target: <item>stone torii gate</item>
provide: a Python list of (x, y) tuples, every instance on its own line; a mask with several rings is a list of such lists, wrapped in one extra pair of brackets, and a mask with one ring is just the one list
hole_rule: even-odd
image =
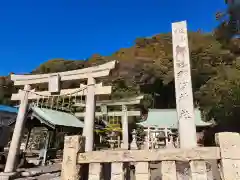
[[(128, 105), (135, 105), (140, 104), (141, 100), (145, 97), (143, 96), (139, 96), (137, 97), (129, 98), (125, 99), (115, 100), (108, 100), (98, 101), (96, 102), (96, 106), (98, 106), (102, 107), (101, 110), (101, 112), (96, 112), (95, 115), (97, 117), (105, 115), (109, 117), (110, 116), (121, 117), (122, 125), (122, 138), (123, 136), (122, 143), (122, 149), (129, 149), (128, 125), (129, 117), (139, 117), (141, 116), (141, 112), (138, 110), (134, 110), (128, 111)], [(122, 111), (110, 111), (106, 110), (111, 106), (120, 106), (122, 107)], [(74, 114), (78, 117), (85, 117), (85, 113), (78, 112)], [(85, 103), (77, 103), (74, 105), (81, 107), (85, 107)]]
[[(93, 145), (93, 133), (95, 113), (95, 95), (104, 94), (111, 94), (112, 86), (102, 86), (102, 84), (97, 84), (95, 79), (104, 76), (108, 76), (111, 70), (115, 68), (116, 61), (113, 61), (100, 65), (83, 69), (76, 70), (56, 73), (33, 75), (11, 75), (11, 79), (14, 83), (15, 86), (24, 86), (24, 90), (19, 90), (19, 92), (12, 95), (12, 100), (16, 101), (20, 100), (19, 110), (12, 139), (10, 146), (8, 157), (4, 172), (6, 176), (12, 175), (10, 174), (15, 171), (16, 158), (19, 153), (20, 146), (20, 142), (26, 118), (28, 107), (28, 101), (38, 99), (40, 95), (48, 97), (52, 95), (52, 93), (58, 93), (59, 96), (76, 92), (75, 96), (86, 96), (86, 110), (85, 115), (84, 136), (86, 136), (86, 151), (92, 151)], [(81, 80), (82, 79), (87, 79), (87, 86), (86, 91), (79, 91), (78, 92), (79, 88), (75, 89), (61, 89), (60, 86), (61, 81)], [(35, 92), (35, 88), (31, 90), (31, 84), (40, 84), (43, 83), (48, 83), (48, 91), (43, 91)]]

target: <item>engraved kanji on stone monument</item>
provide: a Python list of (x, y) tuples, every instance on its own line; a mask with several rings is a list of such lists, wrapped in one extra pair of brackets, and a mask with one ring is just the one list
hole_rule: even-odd
[(188, 42), (186, 21), (172, 23), (172, 32), (173, 50), (174, 68), (175, 86), (177, 114), (178, 118), (179, 126), (180, 142), (180, 146), (184, 148), (190, 148), (196, 146), (196, 132), (194, 112), (193, 98), (192, 89), (191, 75), (190, 62)]

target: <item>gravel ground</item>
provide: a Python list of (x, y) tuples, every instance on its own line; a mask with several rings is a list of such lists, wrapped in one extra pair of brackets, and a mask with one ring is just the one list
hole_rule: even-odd
[(51, 179), (58, 180), (55, 178), (60, 177), (57, 179), (60, 179), (61, 164), (52, 164), (54, 165), (43, 166), (34, 168), (24, 169), (20, 169), (17, 171), (25, 171), (21, 173), (26, 177), (16, 178), (16, 180), (51, 180), (53, 180)]

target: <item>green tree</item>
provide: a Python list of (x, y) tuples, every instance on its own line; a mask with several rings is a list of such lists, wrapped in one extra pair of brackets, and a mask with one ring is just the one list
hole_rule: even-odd
[[(101, 79), (105, 85), (112, 85), (113, 89), (112, 98), (118, 99), (133, 96), (140, 94), (146, 94), (147, 98), (143, 101), (144, 107), (152, 107), (153, 101), (156, 108), (175, 108), (175, 96), (172, 49), (172, 42), (171, 33), (162, 33), (149, 38), (138, 38), (133, 46), (129, 48), (123, 48), (109, 56), (104, 56), (96, 54), (85, 60), (65, 60), (60, 58), (47, 61), (31, 72), (34, 74), (48, 73), (79, 69), (104, 63), (116, 59), (119, 63), (116, 68), (111, 72), (111, 76)], [(195, 107), (200, 106), (208, 119), (215, 118), (217, 122), (228, 120), (230, 117), (223, 114), (225, 107), (230, 115), (232, 120), (237, 119), (235, 114), (236, 108), (231, 107), (231, 103), (237, 104), (236, 96), (237, 98), (239, 76), (240, 62), (239, 53), (240, 55), (240, 41), (237, 39), (228, 39), (224, 36), (217, 36), (217, 34), (205, 33), (199, 32), (189, 32), (189, 42), (193, 88)], [(0, 84), (4, 84), (10, 89), (0, 88), (1, 94), (1, 103), (9, 103), (11, 94), (13, 90), (9, 77), (4, 77), (0, 82)], [(66, 84), (65, 81), (62, 86), (69, 87), (73, 86), (77, 87), (79, 82)], [(227, 91), (235, 93), (226, 96)], [(40, 89), (48, 88), (42, 84)], [(159, 96), (154, 96), (154, 94), (159, 94)]]

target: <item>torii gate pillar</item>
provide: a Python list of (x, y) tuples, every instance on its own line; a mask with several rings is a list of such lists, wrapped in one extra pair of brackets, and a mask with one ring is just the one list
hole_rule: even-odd
[(24, 126), (26, 118), (26, 114), (28, 105), (28, 96), (30, 88), (31, 88), (30, 85), (25, 85), (24, 90), (26, 91), (22, 91), (22, 96), (20, 106), (19, 108), (17, 117), (13, 134), (12, 139), (10, 146), (6, 164), (5, 168), (4, 173), (10, 173), (15, 171), (16, 165), (16, 160), (19, 153), (20, 147), (20, 143)]
[(84, 125), (83, 136), (85, 136), (85, 151), (93, 151), (94, 134), (94, 130), (95, 112), (95, 86), (96, 82), (94, 78), (90, 77), (88, 79), (88, 83), (86, 101), (86, 111), (84, 121)]
[(124, 149), (128, 150), (129, 148), (129, 139), (128, 134), (129, 136), (128, 132), (129, 134), (128, 125), (128, 120), (127, 107), (126, 105), (122, 105), (122, 113), (123, 111), (122, 120), (122, 141), (123, 139), (122, 149)]

